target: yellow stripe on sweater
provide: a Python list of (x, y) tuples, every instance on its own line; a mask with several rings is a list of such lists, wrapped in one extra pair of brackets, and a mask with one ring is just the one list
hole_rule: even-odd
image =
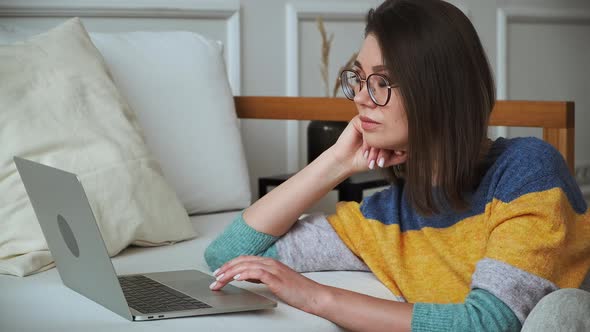
[[(355, 202), (343, 202), (338, 204), (336, 213), (327, 219), (345, 244), (368, 265), (378, 279), (396, 295), (404, 297), (411, 302), (462, 303), (468, 293), (476, 263), (485, 256), (499, 260), (552, 281), (562, 287), (579, 285), (583, 278), (582, 274), (590, 265), (590, 214), (576, 215), (560, 188), (546, 191), (524, 195), (508, 204), (495, 200), (486, 205), (484, 213), (460, 221), (450, 227), (441, 229), (428, 227), (401, 233), (398, 224), (386, 225), (377, 220), (365, 219), (361, 214), (359, 204)], [(546, 206), (560, 206), (550, 209)]]
[(579, 287), (585, 276), (590, 266), (590, 211), (583, 214), (577, 214), (573, 209), (565, 193), (558, 187), (541, 192), (537, 192), (524, 195), (509, 203), (494, 200), (492, 204), (493, 214), (488, 222), (491, 232), (486, 257), (503, 261), (511, 265), (548, 280), (562, 288)]

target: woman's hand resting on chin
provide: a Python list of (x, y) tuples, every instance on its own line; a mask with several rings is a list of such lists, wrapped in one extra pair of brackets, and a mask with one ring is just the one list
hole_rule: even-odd
[(357, 114), (349, 123), (335, 144), (329, 149), (337, 160), (342, 164), (349, 164), (354, 173), (377, 167), (385, 168), (394, 165), (400, 164), (405, 162), (407, 158), (405, 151), (382, 149), (369, 146), (363, 139), (363, 130), (361, 126), (361, 121)]

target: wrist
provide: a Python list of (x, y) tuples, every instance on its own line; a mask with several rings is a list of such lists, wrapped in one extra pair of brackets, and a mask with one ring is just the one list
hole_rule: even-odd
[(332, 146), (322, 153), (320, 156), (328, 159), (332, 169), (334, 169), (337, 174), (342, 177), (342, 181), (343, 180), (349, 177), (355, 173), (354, 171), (353, 162), (352, 158), (348, 158), (344, 157), (340, 154), (338, 152), (334, 146)]
[(334, 288), (326, 285), (318, 284), (318, 289), (315, 293), (314, 297), (311, 302), (311, 305), (308, 312), (321, 317), (326, 317), (329, 313), (329, 309), (334, 301), (335, 294), (334, 293)]

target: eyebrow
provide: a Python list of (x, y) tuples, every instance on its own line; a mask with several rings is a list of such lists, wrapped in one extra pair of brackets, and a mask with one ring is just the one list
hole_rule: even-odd
[[(373, 72), (386, 71), (388, 71), (387, 70), (386, 66), (382, 65), (377, 65), (379, 66), (372, 66)], [(360, 69), (364, 69), (363, 68), (359, 61), (357, 60), (354, 61), (354, 66), (359, 67)]]

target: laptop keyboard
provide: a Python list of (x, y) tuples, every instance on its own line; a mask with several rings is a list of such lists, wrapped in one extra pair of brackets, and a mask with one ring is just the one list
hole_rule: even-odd
[(208, 308), (212, 307), (162, 284), (142, 275), (135, 275), (133, 276), (122, 276), (118, 277), (120, 283), (129, 306), (143, 314), (150, 313), (190, 310)]

